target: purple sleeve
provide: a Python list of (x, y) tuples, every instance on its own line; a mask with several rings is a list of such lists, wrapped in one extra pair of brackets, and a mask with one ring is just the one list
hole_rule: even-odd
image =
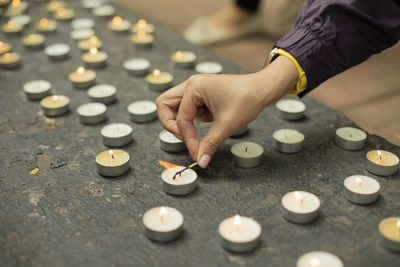
[(308, 0), (303, 4), (293, 29), (276, 43), (276, 47), (284, 49), (295, 57), (305, 72), (308, 80), (308, 88), (298, 96), (303, 96), (331, 77), (347, 69), (364, 61), (373, 54), (378, 53), (396, 44), (400, 38), (400, 0)]

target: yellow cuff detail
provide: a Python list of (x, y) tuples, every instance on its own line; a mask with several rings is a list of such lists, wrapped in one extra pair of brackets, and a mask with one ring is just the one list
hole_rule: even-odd
[(304, 71), (296, 59), (289, 53), (282, 49), (278, 49), (277, 54), (284, 56), (290, 60), (295, 66), (299, 74), (296, 86), (296, 89), (295, 89), (288, 94), (298, 94), (307, 89), (307, 79), (306, 75)]

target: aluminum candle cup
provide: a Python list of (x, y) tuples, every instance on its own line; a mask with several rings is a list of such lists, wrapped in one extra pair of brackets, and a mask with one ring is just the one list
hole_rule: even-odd
[(259, 145), (255, 143), (251, 142), (242, 142), (236, 144), (231, 147), (231, 151), (233, 158), (234, 163), (238, 166), (244, 168), (250, 168), (257, 167), (261, 162), (264, 152), (264, 148)]
[(91, 125), (99, 123), (107, 119), (107, 113), (106, 115), (107, 108), (104, 104), (100, 103), (87, 103), (82, 105), (81, 105), (77, 108), (77, 112), (81, 123)]
[(80, 89), (85, 89), (95, 84), (96, 74), (94, 71), (90, 70), (86, 70), (84, 67), (80, 66), (73, 72), (69, 74), (69, 79), (75, 88)]
[(183, 215), (177, 210), (173, 208), (169, 207), (155, 207), (145, 212), (143, 216), (143, 222), (145, 229), (145, 234), (149, 239), (160, 242), (167, 242), (171, 241), (175, 239), (182, 233), (184, 220)]
[(43, 47), (46, 39), (44, 35), (40, 34), (31, 34), (26, 36), (22, 39), (22, 41), (23, 45), (28, 48), (31, 49), (38, 49)]
[(366, 169), (370, 172), (376, 175), (384, 176), (388, 176), (393, 174), (397, 172), (398, 170), (399, 162), (399, 158), (394, 154), (390, 152), (382, 150), (373, 150), (368, 152), (366, 156), (367, 160), (366, 165)]
[(96, 16), (104, 18), (108, 18), (114, 15), (115, 13), (115, 8), (113, 6), (109, 5), (105, 5), (97, 7), (92, 10), (92, 13)]
[(45, 18), (43, 18), (36, 24), (36, 28), (39, 32), (44, 33), (50, 33), (54, 32), (57, 28), (58, 23), (54, 20), (50, 20)]
[(11, 70), (19, 68), (21, 65), (21, 56), (19, 53), (13, 52), (9, 52), (11, 53), (6, 53), (0, 56), (0, 66), (1, 68)]
[(195, 69), (198, 73), (207, 74), (217, 74), (222, 73), (223, 69), (223, 66), (220, 64), (216, 62), (200, 62), (202, 63), (198, 63), (195, 67)]
[(231, 137), (235, 138), (238, 137), (239, 137), (247, 133), (248, 131), (249, 130), (247, 125), (246, 125), (244, 126), (243, 126), (236, 131), (235, 133), (230, 136)]
[(27, 99), (32, 100), (39, 100), (51, 94), (51, 83), (47, 81), (43, 80), (35, 80), (27, 83), (23, 85), (23, 91), (25, 92)]
[(133, 131), (131, 126), (121, 123), (112, 123), (105, 126), (101, 129), (101, 134), (103, 138), (103, 143), (105, 146), (112, 147), (120, 147), (128, 144), (133, 141), (131, 140), (133, 139), (132, 134)]
[(48, 96), (42, 99), (40, 103), (45, 115), (48, 116), (59, 116), (63, 115), (69, 111), (69, 103), (70, 101), (68, 97), (61, 95), (51, 95), (53, 96)]
[(304, 117), (304, 113), (306, 108), (305, 104), (298, 100), (286, 99), (282, 100), (281, 100), (276, 103), (276, 106), (278, 110), (279, 117), (285, 120), (298, 120)]
[(296, 264), (296, 267), (344, 267), (343, 262), (337, 256), (327, 252), (319, 251), (315, 251), (304, 254), (298, 260)]
[(307, 223), (313, 221), (317, 217), (320, 206), (320, 201), (318, 197), (311, 193), (303, 191), (293, 191), (295, 192), (290, 192), (284, 195), (281, 201), (283, 216), (288, 220), (292, 222), (302, 224)]
[(186, 150), (186, 146), (184, 142), (176, 137), (171, 133), (165, 130), (164, 130), (159, 133), (160, 145), (161, 149), (164, 151), (173, 153), (176, 152), (181, 152)]
[(127, 172), (130, 168), (130, 157), (128, 153), (122, 150), (106, 150), (97, 155), (96, 159), (97, 169), (98, 173), (103, 176), (110, 177), (116, 177), (122, 175)]
[(139, 58), (134, 58), (132, 59), (131, 59), (124, 61), (123, 66), (128, 72), (130, 74), (134, 76), (143, 76), (147, 74), (150, 70), (151, 63), (147, 59)]
[(130, 115), (130, 119), (135, 122), (142, 123), (153, 121), (157, 116), (157, 107), (156, 105), (153, 101), (149, 101), (146, 100), (142, 101), (137, 101), (130, 104), (127, 109)]
[(222, 245), (225, 249), (233, 252), (240, 253), (247, 252), (255, 249), (259, 242), (262, 231), (260, 224), (252, 218), (236, 215), (236, 216), (228, 218), (221, 222), (218, 229), (219, 235), (221, 239)]
[(379, 232), (381, 236), (381, 241), (383, 246), (392, 251), (396, 252), (400, 252), (400, 217), (390, 217), (392, 218), (387, 218), (381, 221), (379, 225)]
[(356, 175), (348, 177), (344, 180), (344, 186), (345, 190), (344, 191), (345, 197), (350, 201), (357, 204), (370, 204), (376, 201), (379, 196), (380, 190), (380, 185), (378, 181), (370, 177), (359, 175)]
[(175, 179), (173, 179), (174, 175), (179, 171), (183, 170), (185, 167), (174, 167), (165, 170), (161, 175), (162, 185), (163, 190), (168, 194), (180, 196), (181, 195), (185, 195), (189, 194), (195, 190), (197, 186), (197, 174), (194, 170), (190, 169), (183, 171), (180, 175), (176, 175)]
[(150, 89), (156, 91), (164, 91), (172, 87), (173, 77), (170, 73), (166, 72), (161, 72), (160, 70), (156, 69), (154, 71), (146, 76), (146, 80), (148, 84)]
[(106, 65), (106, 61), (108, 57), (107, 53), (106, 53), (102, 51), (98, 51), (97, 48), (93, 47), (91, 48), (90, 48), (89, 52), (83, 54), (81, 58), (82, 60), (88, 67), (93, 68), (98, 68), (102, 67)]
[(101, 84), (91, 87), (87, 92), (91, 100), (94, 102), (102, 103), (107, 105), (115, 101), (117, 89), (112, 85), (106, 84)]
[(177, 51), (170, 56), (171, 61), (174, 63), (175, 67), (182, 68), (192, 68), (195, 64), (197, 57), (193, 52), (187, 51)]
[(52, 44), (54, 45), (50, 45), (45, 48), (45, 53), (50, 59), (55, 60), (60, 60), (68, 58), (70, 51), (71, 50), (69, 46), (65, 44)]
[(294, 153), (298, 152), (302, 149), (304, 140), (304, 135), (301, 133), (295, 130), (289, 129), (282, 129), (275, 131), (273, 134), (273, 147), (277, 150), (284, 153)]
[(349, 150), (358, 150), (362, 149), (365, 145), (367, 138), (367, 134), (363, 131), (359, 129), (351, 127), (341, 127), (336, 130), (335, 141), (338, 146), (344, 149)]

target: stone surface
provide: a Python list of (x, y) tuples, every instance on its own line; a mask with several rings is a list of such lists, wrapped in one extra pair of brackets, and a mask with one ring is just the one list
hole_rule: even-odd
[[(126, 109), (129, 103), (141, 99), (155, 100), (158, 94), (149, 90), (144, 79), (129, 76), (121, 64), (126, 58), (141, 57), (149, 59), (154, 67), (173, 73), (177, 83), (194, 74), (193, 70), (175, 69), (169, 61), (169, 55), (176, 50), (192, 50), (199, 56), (199, 61), (212, 60), (222, 62), (225, 73), (245, 73), (242, 69), (218, 58), (204, 49), (185, 43), (178, 34), (157, 25), (155, 47), (149, 50), (136, 50), (129, 41), (129, 35), (116, 34), (106, 29), (106, 21), (93, 16), (75, 0), (67, 3), (77, 11), (77, 17), (94, 18), (96, 31), (104, 43), (104, 49), (110, 56), (107, 67), (97, 71), (99, 83), (108, 83), (116, 85), (118, 101), (108, 107), (109, 120), (96, 126), (82, 126), (75, 111), (78, 106), (90, 101), (85, 91), (73, 89), (67, 75), (80, 64), (80, 51), (69, 37), (69, 23), (61, 23), (57, 33), (48, 37), (47, 44), (62, 42), (72, 46), (71, 58), (61, 62), (50, 62), (42, 51), (28, 51), (23, 48), (18, 37), (6, 37), (0, 32), (0, 39), (10, 41), (23, 56), (23, 66), (18, 71), (0, 71), (0, 265), (12, 266), (240, 266), (294, 266), (298, 256), (313, 250), (323, 250), (339, 256), (347, 266), (400, 266), (400, 254), (393, 254), (382, 247), (379, 242), (378, 223), (385, 217), (398, 216), (400, 209), (399, 192), (400, 172), (390, 177), (376, 177), (365, 170), (364, 157), (368, 150), (379, 148), (400, 155), (400, 149), (375, 136), (369, 136), (366, 147), (360, 151), (353, 152), (340, 149), (334, 144), (335, 128), (354, 125), (345, 116), (326, 107), (309, 98), (303, 99), (307, 106), (306, 116), (302, 121), (290, 122), (280, 120), (274, 107), (266, 109), (249, 127), (249, 132), (241, 138), (227, 140), (221, 147), (207, 170), (197, 170), (199, 177), (198, 189), (188, 196), (176, 197), (168, 195), (162, 191), (160, 175), (163, 170), (156, 162), (160, 159), (183, 165), (192, 162), (188, 153), (169, 154), (160, 150), (158, 136), (163, 127), (157, 120), (147, 124), (133, 124)], [(105, 148), (102, 143), (100, 128), (110, 122), (124, 122), (133, 126), (134, 142), (122, 148), (131, 155), (131, 170), (121, 177), (108, 179), (97, 174), (94, 157)], [(236, 213), (255, 218), (263, 227), (262, 242), (253, 253), (238, 255), (227, 252), (221, 247), (217, 232), (218, 223)], [(184, 234), (172, 243), (163, 244), (152, 242), (145, 237), (141, 217), (146, 210), (161, 205), (175, 207), (183, 213), (185, 219)], [(38, 102), (27, 102), (22, 91), (22, 84), (35, 79), (46, 79), (52, 83), (54, 91), (71, 98), (71, 112), (60, 118), (45, 118)], [(280, 198), (291, 190), (305, 190), (316, 194), (322, 201), (320, 214), (316, 221), (306, 225), (296, 225), (285, 220), (280, 214)], [(354, 173), (375, 177), (383, 187), (377, 203), (367, 206), (354, 205), (345, 199), (343, 193), (343, 180)], [(265, 148), (264, 159), (259, 167), (252, 169), (241, 169), (232, 163), (229, 146), (243, 139), (257, 142)], [(272, 149), (272, 133), (279, 128), (295, 128), (306, 135), (303, 151), (292, 155), (282, 154)], [(44, 4), (34, 3), (28, 12), (36, 18), (45, 17)], [(117, 14), (134, 22), (141, 17), (120, 8)], [(198, 130), (204, 135), (209, 124), (198, 123)], [(37, 166), (40, 171), (30, 174)]]

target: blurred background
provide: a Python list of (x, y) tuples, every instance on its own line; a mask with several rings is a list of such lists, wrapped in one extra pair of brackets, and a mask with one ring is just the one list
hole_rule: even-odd
[[(400, 146), (400, 43), (393, 47), (371, 58), (365, 62), (329, 80), (316, 89), (306, 97), (311, 97), (335, 109), (343, 112), (359, 126), (371, 134), (379, 135), (394, 144)], [(181, 33), (195, 19), (201, 16), (207, 15), (231, 2), (227, 0), (203, 0), (199, 1), (181, 0), (149, 0), (143, 1), (115, 0), (115, 2), (140, 13), (152, 20)], [(279, 33), (270, 35), (260, 32), (232, 40), (206, 46), (217, 54), (251, 71), (259, 71), (263, 66), (265, 57), (279, 38)]]

